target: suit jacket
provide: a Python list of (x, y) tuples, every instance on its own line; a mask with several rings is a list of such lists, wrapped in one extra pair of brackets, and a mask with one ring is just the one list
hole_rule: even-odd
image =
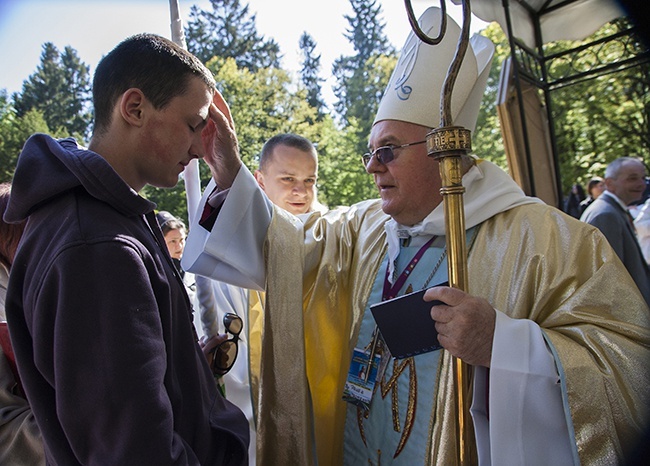
[(650, 268), (645, 260), (628, 214), (622, 206), (612, 197), (605, 192), (595, 200), (585, 211), (581, 217), (581, 220), (595, 226), (603, 233), (614, 250), (625, 266), (639, 288), (646, 301), (650, 306)]

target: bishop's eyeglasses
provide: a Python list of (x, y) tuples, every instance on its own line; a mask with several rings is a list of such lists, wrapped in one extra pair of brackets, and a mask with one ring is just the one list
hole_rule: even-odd
[(211, 367), (213, 373), (215, 377), (225, 375), (233, 366), (238, 354), (238, 339), (243, 327), (242, 319), (236, 314), (232, 313), (228, 313), (224, 315), (223, 321), (226, 331), (234, 336), (218, 344), (213, 351), (213, 355)]
[(422, 141), (414, 142), (396, 146), (394, 145), (389, 145), (380, 147), (371, 152), (366, 153), (362, 155), (362, 162), (365, 168), (368, 166), (373, 157), (376, 157), (377, 161), (382, 164), (385, 165), (394, 160), (395, 156), (394, 151), (404, 148), (425, 143), (426, 139)]

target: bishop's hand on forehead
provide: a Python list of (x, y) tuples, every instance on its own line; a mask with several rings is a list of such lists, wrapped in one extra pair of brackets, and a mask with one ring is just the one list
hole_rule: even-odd
[(230, 187), (241, 165), (238, 142), (233, 119), (229, 107), (218, 91), (214, 95), (213, 103), (210, 107), (209, 114), (209, 120), (202, 132), (202, 139), (204, 152), (203, 157), (210, 167), (212, 175), (220, 188), (225, 189)]

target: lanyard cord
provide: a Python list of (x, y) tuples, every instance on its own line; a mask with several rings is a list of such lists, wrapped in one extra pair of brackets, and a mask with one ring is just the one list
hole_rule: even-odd
[[(407, 280), (413, 270), (429, 247), (438, 236), (434, 236), (424, 244), (417, 252), (402, 272), (393, 285), (391, 285), (388, 279), (389, 271), (388, 266), (386, 269), (386, 274), (384, 283), (382, 299), (383, 301), (394, 298)], [(434, 271), (439, 267), (438, 263)]]

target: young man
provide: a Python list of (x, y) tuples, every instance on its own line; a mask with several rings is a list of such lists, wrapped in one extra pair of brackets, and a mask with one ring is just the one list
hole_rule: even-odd
[[(249, 465), (255, 466), (256, 432), (254, 408), (257, 402), (259, 371), (259, 352), (249, 353), (250, 346), (258, 347), (262, 324), (265, 297), (264, 292), (243, 288), (219, 281), (209, 280), (204, 281), (199, 283), (205, 283), (204, 289), (198, 289), (198, 295), (202, 326), (207, 339), (212, 338), (216, 342), (224, 332), (222, 321), (226, 314), (234, 313), (245, 319), (244, 331), (239, 336), (239, 353), (232, 369), (223, 376), (226, 398), (242, 409), (249, 421), (251, 432), (251, 440), (249, 448)], [(291, 133), (283, 133), (271, 137), (264, 145), (260, 154), (259, 167), (254, 174), (258, 183), (271, 202), (294, 215), (301, 215), (323, 207), (316, 201), (316, 184), (318, 173), (317, 151), (312, 143), (307, 138)]]
[(192, 464), (241, 465), (247, 462), (248, 426), (242, 412), (220, 395), (196, 339), (188, 296), (170, 257), (154, 213), (155, 205), (136, 194), (147, 184), (159, 187), (172, 187), (190, 160), (204, 155), (201, 134), (212, 106), (228, 112), (209, 71), (193, 56), (164, 38), (146, 33), (126, 39), (100, 61), (92, 84), (96, 123), (88, 150), (71, 139), (57, 140), (42, 134), (30, 137), (18, 161), (10, 204), (4, 218), (8, 221), (29, 219), (14, 263), (7, 296), (7, 316), (22, 381), (44, 440), (49, 464)]
[[(261, 399), (258, 422), (274, 435), (258, 436), (258, 453), (292, 462), (283, 453), (290, 449), (297, 464), (310, 464), (314, 437), (319, 465), (366, 465), (458, 464), (452, 355), (474, 366), (472, 418), (480, 465), (625, 463), (648, 422), (650, 314), (642, 296), (603, 236), (594, 228), (560, 213), (554, 208), (526, 196), (507, 174), (491, 163), (466, 156), (463, 171), (464, 199), (468, 246), (468, 291), (437, 285), (447, 280), (444, 213), (438, 160), (427, 154), (426, 135), (439, 125), (440, 91), (461, 30), (448, 16), (445, 38), (438, 45), (428, 46), (411, 33), (380, 104), (369, 140), (369, 152), (363, 158), (366, 171), (373, 176), (381, 197), (321, 215), (315, 212), (301, 222), (285, 216), (261, 195), (252, 176), (236, 158), (236, 146), (217, 143), (205, 157), (216, 180), (207, 187), (203, 202), (218, 210), (215, 224), (195, 223), (191, 228), (182, 264), (192, 272), (240, 282), (251, 281), (268, 290), (261, 349)], [(429, 309), (443, 348), (403, 359), (392, 359), (387, 347), (377, 339), (370, 305), (411, 290), (427, 289), (425, 299), (442, 301)], [(453, 124), (473, 130), (494, 49), (487, 39), (478, 36), (469, 46), (452, 95)], [(382, 369), (360, 394), (367, 397), (366, 406), (341, 399), (347, 379), (359, 378), (351, 359), (359, 353)], [(441, 30), (442, 12), (430, 7), (418, 21), (425, 32)], [(234, 128), (221, 114), (213, 115), (220, 134), (234, 138)], [(409, 319), (397, 319), (411, 335)]]
[(308, 139), (294, 134), (280, 134), (269, 139), (265, 144), (260, 155), (259, 168), (255, 171), (254, 176), (262, 189), (273, 203), (295, 215), (303, 214), (313, 210), (313, 204), (316, 199), (316, 188), (318, 165), (316, 149)]

